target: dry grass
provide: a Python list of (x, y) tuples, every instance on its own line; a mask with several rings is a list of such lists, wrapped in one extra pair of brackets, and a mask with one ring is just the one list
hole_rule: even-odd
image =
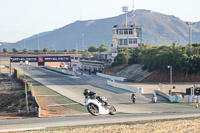
[(200, 118), (195, 118), (197, 119), (176, 120), (159, 121), (155, 121), (151, 122), (137, 124), (135, 123), (107, 125), (94, 126), (90, 126), (86, 127), (87, 126), (68, 128), (52, 129), (36, 131), (30, 131), (20, 132), (23, 133), (199, 133), (200, 131)]

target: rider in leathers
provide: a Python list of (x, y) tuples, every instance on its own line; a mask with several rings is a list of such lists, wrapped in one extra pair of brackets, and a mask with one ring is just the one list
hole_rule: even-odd
[(104, 105), (108, 105), (108, 103), (107, 102), (102, 100), (100, 97), (101, 96), (96, 96), (96, 93), (88, 90), (89, 89), (85, 89), (83, 93), (86, 99), (88, 96), (92, 99), (96, 99), (102, 103), (104, 103)]

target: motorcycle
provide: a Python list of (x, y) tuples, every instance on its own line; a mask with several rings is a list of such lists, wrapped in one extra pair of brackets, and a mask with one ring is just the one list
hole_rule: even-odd
[(134, 104), (136, 100), (136, 96), (132, 96), (131, 99)]
[(157, 96), (155, 95), (152, 96), (152, 101), (153, 103), (157, 103)]
[(88, 112), (95, 116), (97, 116), (101, 114), (107, 114), (114, 115), (116, 114), (116, 110), (114, 106), (107, 103), (106, 100), (108, 100), (104, 97), (91, 98), (90, 96), (89, 96), (85, 98), (84, 106), (87, 107)]

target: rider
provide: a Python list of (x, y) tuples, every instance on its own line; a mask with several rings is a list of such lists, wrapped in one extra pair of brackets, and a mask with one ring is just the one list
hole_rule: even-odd
[(89, 96), (92, 98), (95, 98), (96, 94), (96, 93), (93, 92), (88, 90), (89, 89), (85, 89), (83, 93), (86, 98)]
[(131, 96), (131, 99), (137, 98), (136, 97), (134, 92)]
[(96, 96), (96, 93), (88, 90), (89, 89), (85, 89), (83, 92), (83, 93), (86, 99), (89, 95), (91, 98), (91, 99), (95, 99), (95, 98), (100, 102), (105, 104), (103, 105), (106, 105), (107, 107), (108, 103), (106, 101), (102, 100), (103, 99), (99, 96)]
[(157, 97), (156, 93), (153, 93), (152, 100), (155, 104), (157, 101)]

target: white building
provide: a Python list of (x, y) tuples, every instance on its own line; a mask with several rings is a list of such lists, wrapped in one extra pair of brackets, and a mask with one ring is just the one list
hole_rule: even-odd
[(123, 12), (125, 12), (125, 25), (114, 25), (112, 31), (112, 46), (111, 44), (112, 57), (114, 58), (118, 53), (122, 51), (122, 48), (129, 48), (127, 49), (135, 48), (142, 45), (142, 27), (140, 26), (135, 25), (134, 20), (134, 9), (133, 12), (133, 24), (131, 25), (127, 25), (127, 17), (128, 7), (123, 7)]

